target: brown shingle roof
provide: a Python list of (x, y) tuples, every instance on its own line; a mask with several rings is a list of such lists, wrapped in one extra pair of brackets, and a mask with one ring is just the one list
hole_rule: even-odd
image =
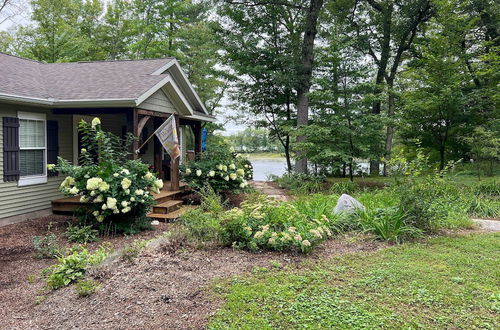
[(83, 100), (136, 99), (163, 79), (165, 75), (153, 75), (151, 74), (174, 59), (171, 58), (144, 60), (129, 60), (90, 62), (56, 63), (47, 64), (0, 53), (0, 93), (25, 97), (58, 100)]

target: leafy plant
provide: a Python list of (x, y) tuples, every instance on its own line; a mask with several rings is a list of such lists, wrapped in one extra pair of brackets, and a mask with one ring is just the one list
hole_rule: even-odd
[(56, 258), (61, 255), (61, 250), (57, 242), (57, 238), (55, 234), (51, 233), (44, 236), (34, 236), (32, 239), (32, 243), (33, 247), (36, 251), (35, 258)]
[(135, 240), (133, 243), (125, 247), (121, 252), (121, 258), (126, 261), (130, 263), (134, 261), (134, 259), (138, 257), (145, 246), (147, 245), (148, 241), (146, 240)]
[(81, 280), (77, 282), (75, 286), (75, 290), (76, 294), (80, 297), (85, 297), (89, 296), (93, 294), (99, 289), (100, 285), (99, 283), (92, 280)]
[(84, 147), (81, 151), (80, 165), (76, 166), (59, 157), (55, 170), (68, 175), (60, 185), (60, 189), (64, 194), (72, 196), (80, 196), (80, 201), (85, 203), (86, 213), (93, 215), (93, 220), (100, 223), (104, 221), (118, 223), (132, 218), (144, 219), (145, 214), (149, 211), (150, 206), (154, 204), (154, 199), (150, 193), (158, 193), (164, 183), (149, 170), (149, 166), (137, 160), (127, 160), (129, 139), (124, 141), (110, 133), (102, 131), (100, 119), (94, 118), (91, 124), (81, 121), (79, 125), (79, 130), (82, 135), (82, 142)]
[(323, 185), (325, 181), (325, 177), (308, 174), (298, 173), (287, 173), (280, 177), (275, 176), (270, 178), (274, 181), (278, 183), (280, 187), (286, 189), (294, 191), (300, 193), (304, 194), (311, 193), (317, 193), (323, 190)]
[(181, 166), (181, 170), (183, 178), (192, 189), (197, 190), (201, 190), (204, 186), (209, 185), (212, 189), (218, 193), (224, 191), (233, 191), (244, 190), (248, 185), (247, 181), (253, 178), (253, 168), (251, 164), (247, 159), (240, 157), (222, 148), (221, 150), (215, 151), (208, 151), (201, 154), (197, 160), (190, 162)]
[(88, 267), (101, 263), (108, 255), (108, 249), (101, 247), (93, 253), (90, 253), (87, 249), (80, 246), (77, 246), (69, 250), (69, 255), (62, 257), (58, 257), (58, 264), (52, 266), (48, 268), (47, 286), (52, 289), (57, 289), (68, 285), (73, 282), (83, 278)]
[(67, 229), (66, 234), (70, 242), (80, 243), (85, 244), (89, 242), (94, 242), (98, 240), (98, 231), (91, 226), (74, 226), (70, 224)]
[(390, 207), (388, 208), (368, 210), (359, 213), (359, 220), (363, 229), (374, 234), (381, 239), (396, 243), (400, 243), (408, 239), (412, 239), (421, 236), (422, 231), (405, 223), (405, 213), (398, 207)]
[(358, 185), (353, 182), (349, 181), (347, 182), (337, 182), (333, 184), (330, 188), (330, 193), (335, 194), (347, 194), (351, 195), (360, 190)]

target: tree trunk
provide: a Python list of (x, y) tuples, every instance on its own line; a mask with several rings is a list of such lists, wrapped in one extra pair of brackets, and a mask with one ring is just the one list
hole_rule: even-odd
[[(390, 121), (387, 126), (385, 146), (385, 160), (383, 168), (383, 175), (386, 176), (388, 175), (387, 161), (390, 160), (393, 142), (394, 127)], [(388, 85), (389, 85), (388, 104), (388, 112), (387, 114), (389, 119), (392, 119), (395, 113), (395, 97), (393, 91), (393, 81), (390, 81)]]
[[(311, 83), (312, 72), (314, 57), (314, 43), (317, 32), (317, 25), (320, 12), (323, 5), (323, 0), (310, 0), (309, 6), (306, 17), (305, 27), (303, 40), (301, 61), (299, 69), (297, 73), (298, 82), (297, 93), (297, 127), (307, 126), (308, 122), (309, 98), (309, 94)], [(307, 159), (302, 151), (298, 151), (295, 169), (297, 173), (307, 173)], [(306, 137), (300, 134), (297, 138), (297, 143), (301, 143), (305, 141)]]

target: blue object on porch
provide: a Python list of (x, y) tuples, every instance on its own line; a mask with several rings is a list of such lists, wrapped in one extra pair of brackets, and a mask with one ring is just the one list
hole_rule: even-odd
[(205, 151), (206, 150), (207, 134), (207, 129), (205, 128), (203, 128), (202, 133), (202, 151)]

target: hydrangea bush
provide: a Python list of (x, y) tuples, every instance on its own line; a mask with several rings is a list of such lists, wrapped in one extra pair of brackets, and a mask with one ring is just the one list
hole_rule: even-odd
[(248, 186), (248, 180), (251, 180), (253, 176), (253, 168), (251, 164), (248, 160), (228, 151), (222, 150), (223, 151), (212, 152), (208, 151), (203, 153), (197, 160), (189, 162), (181, 167), (183, 179), (191, 188), (199, 191), (207, 184), (211, 186), (216, 192), (229, 191), (244, 189)]
[(163, 186), (163, 181), (157, 178), (155, 174), (151, 172), (148, 165), (136, 160), (128, 160), (128, 145), (129, 137), (125, 142), (113, 135), (102, 130), (99, 119), (95, 118), (91, 124), (82, 121), (79, 125), (79, 130), (83, 136), (83, 146), (79, 160), (80, 165), (76, 166), (59, 157), (57, 166), (50, 167), (68, 176), (61, 182), (60, 189), (67, 196), (80, 196), (80, 201), (87, 204), (86, 210), (97, 222), (110, 221), (120, 222), (126, 219), (144, 217), (154, 202), (154, 198), (150, 193), (158, 193)]
[(281, 202), (264, 196), (260, 196), (255, 199), (243, 202), (239, 208), (234, 208), (224, 213), (222, 222), (226, 242), (237, 248), (247, 248), (253, 251), (260, 249), (279, 250), (299, 250), (303, 252), (309, 252), (316, 245), (324, 241), (333, 235), (331, 228), (333, 221), (323, 214), (314, 219), (301, 212), (293, 202)]

